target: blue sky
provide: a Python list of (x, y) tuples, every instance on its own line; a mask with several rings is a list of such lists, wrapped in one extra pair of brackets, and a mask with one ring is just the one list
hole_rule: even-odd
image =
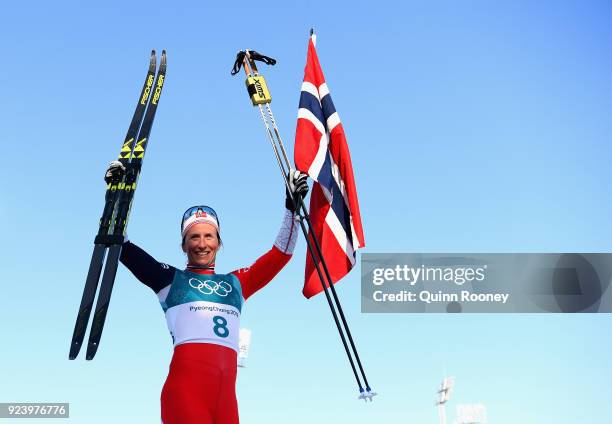
[[(3, 288), (0, 321), (4, 341), (0, 350), (0, 402), (70, 402), (73, 423), (158, 422), (159, 396), (173, 351), (162, 312), (153, 293), (120, 268), (100, 349), (94, 361), (67, 361), (68, 347), (102, 207), (105, 164), (116, 157), (129, 122), (152, 48), (168, 50), (168, 74), (129, 223), (129, 237), (158, 259), (179, 266), (184, 264), (178, 227), (181, 213), (192, 204), (207, 203), (219, 212), (225, 246), (218, 259), (218, 270), (226, 272), (249, 264), (272, 244), (283, 213), (284, 191), (261, 122), (247, 99), (242, 78), (229, 75), (237, 49), (251, 48), (278, 59), (277, 67), (261, 67), (272, 93), (274, 111), (286, 144), (291, 147), (310, 26), (318, 32), (318, 54), (350, 144), (361, 204), (367, 252), (610, 252), (611, 246), (609, 159), (612, 155), (612, 89), (612, 4), (603, 1), (329, 2), (267, 2), (254, 5), (109, 1), (100, 4), (29, 2), (4, 5), (0, 30), (2, 40), (0, 139), (3, 152), (0, 173), (0, 280)], [(359, 271), (355, 270), (337, 287), (370, 381), (380, 396), (371, 404), (358, 403), (351, 374), (323, 297), (306, 301), (301, 295), (305, 246), (301, 239), (294, 259), (273, 283), (248, 300), (242, 323), (254, 332), (248, 367), (239, 371), (237, 389), (242, 423), (435, 422), (434, 393), (445, 372), (457, 378), (455, 397), (449, 404), (450, 419), (457, 403), (485, 403), (491, 423), (554, 423), (607, 422), (612, 416), (607, 394), (610, 380), (610, 315), (474, 315), (360, 314)]]

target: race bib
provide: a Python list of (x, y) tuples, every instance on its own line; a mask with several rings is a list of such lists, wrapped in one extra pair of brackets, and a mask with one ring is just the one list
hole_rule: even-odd
[(223, 345), (238, 351), (238, 341), (240, 322), (240, 312), (233, 306), (203, 301), (191, 302), (175, 306), (167, 310), (166, 317), (169, 329), (173, 337), (174, 345), (190, 342), (211, 343)]
[(167, 324), (173, 339), (174, 345), (190, 342), (220, 344), (238, 351), (238, 340), (240, 320), (240, 315), (243, 299), (239, 280), (233, 274), (207, 274), (203, 275), (186, 271), (177, 271), (167, 296), (161, 303), (166, 313)]

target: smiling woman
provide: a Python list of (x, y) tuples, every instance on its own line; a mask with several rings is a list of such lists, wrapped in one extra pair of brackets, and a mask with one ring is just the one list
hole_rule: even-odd
[[(186, 236), (182, 246), (183, 251), (187, 254), (189, 263), (197, 266), (208, 267), (214, 266), (215, 257), (220, 245), (220, 241), (213, 226), (209, 224), (203, 223), (192, 228)], [(193, 265), (188, 266), (192, 267)]]
[[(214, 209), (202, 205), (189, 208), (183, 215), (181, 222), (182, 249), (187, 255), (187, 269), (181, 270), (157, 261), (136, 245), (128, 241), (122, 247), (121, 262), (142, 282), (155, 292), (164, 311), (175, 349), (168, 376), (161, 393), (161, 408), (162, 422), (166, 424), (179, 423), (183, 424), (198, 423), (237, 424), (239, 420), (235, 389), (240, 316), (244, 302), (253, 294), (269, 283), (290, 259), (297, 239), (294, 203), (289, 196), (304, 196), (308, 193), (307, 176), (291, 170), (289, 177), (292, 193), (287, 192), (286, 209), (281, 228), (272, 248), (248, 267), (239, 269), (227, 274), (218, 274), (215, 270), (215, 259), (221, 245), (219, 218)], [(120, 178), (125, 169), (112, 162), (105, 176)]]

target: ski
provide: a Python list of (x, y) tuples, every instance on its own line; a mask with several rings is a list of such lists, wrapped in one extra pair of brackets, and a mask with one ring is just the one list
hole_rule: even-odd
[[(108, 232), (112, 230), (113, 216), (119, 193), (122, 187), (122, 181), (114, 180), (107, 184), (105, 195), (105, 204), (100, 220), (98, 233), (94, 241), (94, 248), (76, 321), (70, 348), (69, 359), (74, 360), (80, 351), (93, 305), (94, 300), (107, 249), (110, 245), (120, 243), (121, 241), (112, 238)], [(140, 94), (138, 102), (119, 155), (119, 161), (125, 166), (129, 163), (133, 144), (142, 122), (153, 85), (156, 69), (156, 53), (152, 50), (147, 75)]]
[(87, 360), (92, 360), (98, 349), (109, 305), (128, 220), (137, 183), (150, 134), (165, 80), (166, 70), (166, 53), (164, 49), (161, 58), (160, 65), (143, 122), (131, 154), (131, 160), (126, 165), (126, 171), (124, 180), (119, 191), (111, 238), (121, 241), (110, 246), (105, 268), (102, 278), (101, 286), (93, 318), (86, 355)]

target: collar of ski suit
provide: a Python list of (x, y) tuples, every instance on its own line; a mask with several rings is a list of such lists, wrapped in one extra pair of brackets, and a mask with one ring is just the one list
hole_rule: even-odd
[(187, 266), (185, 270), (191, 272), (199, 274), (215, 274), (215, 271), (214, 266), (210, 268), (203, 268), (193, 267)]

